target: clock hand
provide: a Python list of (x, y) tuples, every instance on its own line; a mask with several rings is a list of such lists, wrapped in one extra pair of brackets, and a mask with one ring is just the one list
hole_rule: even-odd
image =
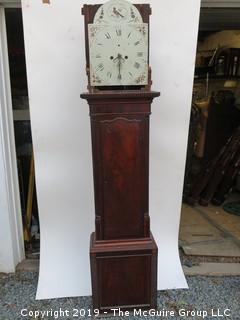
[(122, 61), (123, 63), (125, 60), (122, 56), (121, 54), (117, 54), (119, 55), (113, 60), (114, 62), (118, 61), (117, 65), (118, 67), (119, 74), (118, 75), (118, 79), (122, 79), (121, 72)]
[(119, 70), (118, 79), (121, 80), (122, 79), (121, 72), (121, 60), (119, 60), (118, 65)]
[(114, 62), (118, 60), (119, 62), (120, 60), (120, 63), (124, 62), (125, 60), (119, 52), (118, 55), (113, 61), (114, 61)]

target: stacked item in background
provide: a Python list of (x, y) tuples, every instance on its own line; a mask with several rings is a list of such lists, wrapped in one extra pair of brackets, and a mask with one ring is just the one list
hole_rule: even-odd
[(194, 183), (193, 183), (188, 197), (187, 198), (187, 203), (193, 205), (199, 202), (199, 204), (203, 206), (207, 206), (211, 202), (215, 205), (221, 205), (224, 201), (226, 196), (230, 191), (235, 183), (240, 170), (240, 127), (238, 127), (231, 136), (218, 154), (204, 166), (200, 173), (196, 178)]

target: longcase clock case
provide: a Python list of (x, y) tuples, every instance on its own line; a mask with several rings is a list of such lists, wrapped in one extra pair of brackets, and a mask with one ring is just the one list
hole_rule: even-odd
[[(149, 90), (95, 90), (89, 86), (89, 92), (81, 94), (81, 98), (87, 99), (90, 110), (94, 183), (95, 205), (95, 221), (96, 231), (91, 235), (90, 246), (90, 253), (93, 299), (93, 308), (98, 309), (103, 313), (114, 308), (130, 309), (137, 308), (155, 308), (157, 296), (157, 246), (150, 231), (150, 223), (148, 205), (149, 181), (149, 120), (152, 100), (160, 94)], [(85, 17), (86, 43), (87, 71), (89, 76), (89, 56), (87, 27), (92, 21), (100, 5), (84, 5), (82, 12)], [(144, 22), (149, 22), (150, 9), (149, 5), (136, 5), (142, 15)]]

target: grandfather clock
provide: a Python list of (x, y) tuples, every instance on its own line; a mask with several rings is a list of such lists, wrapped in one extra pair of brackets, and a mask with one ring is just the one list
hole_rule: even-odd
[(152, 11), (148, 4), (132, 4), (124, 0), (111, 0), (102, 5), (84, 5), (82, 12), (85, 18), (85, 31), (86, 61), (88, 80), (88, 92), (81, 94), (81, 98), (86, 99), (90, 108), (95, 202), (95, 221), (96, 231), (91, 235), (90, 246), (90, 254), (93, 298), (93, 307), (106, 315), (112, 308), (120, 308), (130, 310), (134, 308), (156, 308), (157, 292), (157, 246), (150, 231), (150, 222), (148, 209), (149, 175), (149, 120), (152, 100), (161, 93), (151, 91), (151, 74), (149, 64), (149, 17)]

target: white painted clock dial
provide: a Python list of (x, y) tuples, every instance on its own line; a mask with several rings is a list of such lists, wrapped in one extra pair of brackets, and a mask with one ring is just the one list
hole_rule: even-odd
[(90, 77), (92, 86), (119, 86), (146, 85), (148, 82), (148, 24), (143, 23), (141, 24), (121, 24), (103, 25), (89, 24), (89, 35), (90, 67)]

